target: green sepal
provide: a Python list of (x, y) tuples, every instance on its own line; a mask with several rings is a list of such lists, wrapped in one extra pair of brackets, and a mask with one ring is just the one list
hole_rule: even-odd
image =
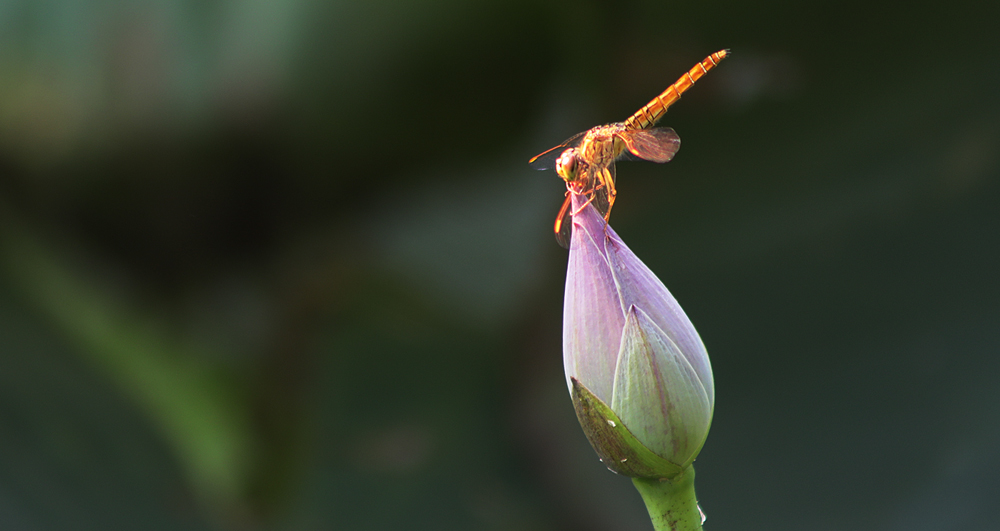
[(712, 403), (696, 372), (674, 341), (641, 309), (633, 305), (627, 311), (609, 406), (621, 418), (634, 436), (657, 455), (683, 467), (693, 462), (707, 437), (712, 415)]
[(671, 479), (680, 475), (685, 471), (682, 467), (657, 455), (636, 439), (610, 407), (575, 378), (571, 377), (572, 387), (572, 397), (577, 417), (590, 443), (605, 465), (611, 470), (619, 474), (635, 478), (660, 479)]

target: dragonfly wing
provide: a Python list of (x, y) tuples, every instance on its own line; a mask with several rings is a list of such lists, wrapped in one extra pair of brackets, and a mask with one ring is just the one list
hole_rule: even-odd
[(564, 249), (569, 249), (570, 245), (572, 226), (572, 194), (567, 193), (563, 204), (556, 217), (554, 229), (556, 240)]
[(529, 160), (530, 167), (537, 170), (543, 170), (554, 169), (555, 162), (565, 149), (576, 146), (580, 142), (587, 131), (584, 131), (568, 139), (562, 143), (537, 155)]
[(680, 148), (680, 138), (672, 128), (653, 128), (646, 130), (629, 130), (621, 133), (617, 136), (626, 146), (629, 153), (641, 159), (661, 163), (671, 160)]

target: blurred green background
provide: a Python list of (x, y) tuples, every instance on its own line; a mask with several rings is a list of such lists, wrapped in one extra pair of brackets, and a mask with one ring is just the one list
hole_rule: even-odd
[(631, 482), (604, 470), (576, 424), (561, 366), (561, 295), (566, 256), (550, 233), (564, 187), (555, 174), (530, 171), (526, 159), (591, 126), (624, 119), (709, 53), (729, 47), (734, 55), (701, 81), (662, 121), (679, 132), (684, 147), (670, 164), (622, 163), (613, 226), (668, 285), (699, 329), (713, 359), (718, 397), (713, 429), (698, 462), (698, 492), (711, 529), (996, 530), (1000, 517), (1000, 6), (995, 2), (736, 2), (320, 1), (0, 0), (0, 528), (17, 530), (152, 529), (257, 530), (587, 530), (652, 529)]

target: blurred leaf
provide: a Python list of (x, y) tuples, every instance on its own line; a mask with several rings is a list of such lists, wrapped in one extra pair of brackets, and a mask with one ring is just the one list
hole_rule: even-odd
[(114, 298), (121, 294), (113, 284), (99, 282), (87, 277), (78, 260), (70, 261), (65, 253), (57, 253), (9, 217), (4, 215), (0, 254), (5, 273), (17, 286), (21, 296), (31, 300), (39, 313), (45, 316), (59, 332), (71, 341), (93, 366), (106, 374), (128, 395), (134, 398), (172, 447), (196, 490), (210, 503), (223, 506), (235, 504), (246, 486), (252, 447), (245, 408), (234, 388), (206, 365), (203, 347), (184, 343), (171, 337), (154, 318), (124, 298)]
[(5, 529), (92, 530), (125, 529), (176, 530), (211, 529), (201, 503), (191, 491), (183, 468), (177, 464), (176, 454), (161, 442), (162, 427), (152, 426), (146, 413), (137, 409), (102, 372), (80, 359), (81, 354), (72, 342), (65, 341), (66, 329), (52, 329), (50, 318), (34, 306), (22, 303), (24, 291), (14, 290), (6, 280), (0, 281), (0, 464), (0, 521)]

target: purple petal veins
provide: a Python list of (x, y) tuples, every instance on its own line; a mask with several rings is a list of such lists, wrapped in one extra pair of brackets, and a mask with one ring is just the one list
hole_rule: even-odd
[(575, 224), (578, 216), (574, 216), (574, 222), (565, 291), (563, 340), (565, 373), (570, 386), (569, 377), (574, 376), (586, 385), (597, 397), (606, 402), (610, 402), (616, 363), (625, 319), (620, 307), (618, 291), (604, 252), (603, 219), (601, 219), (601, 232), (592, 232), (589, 226)]

